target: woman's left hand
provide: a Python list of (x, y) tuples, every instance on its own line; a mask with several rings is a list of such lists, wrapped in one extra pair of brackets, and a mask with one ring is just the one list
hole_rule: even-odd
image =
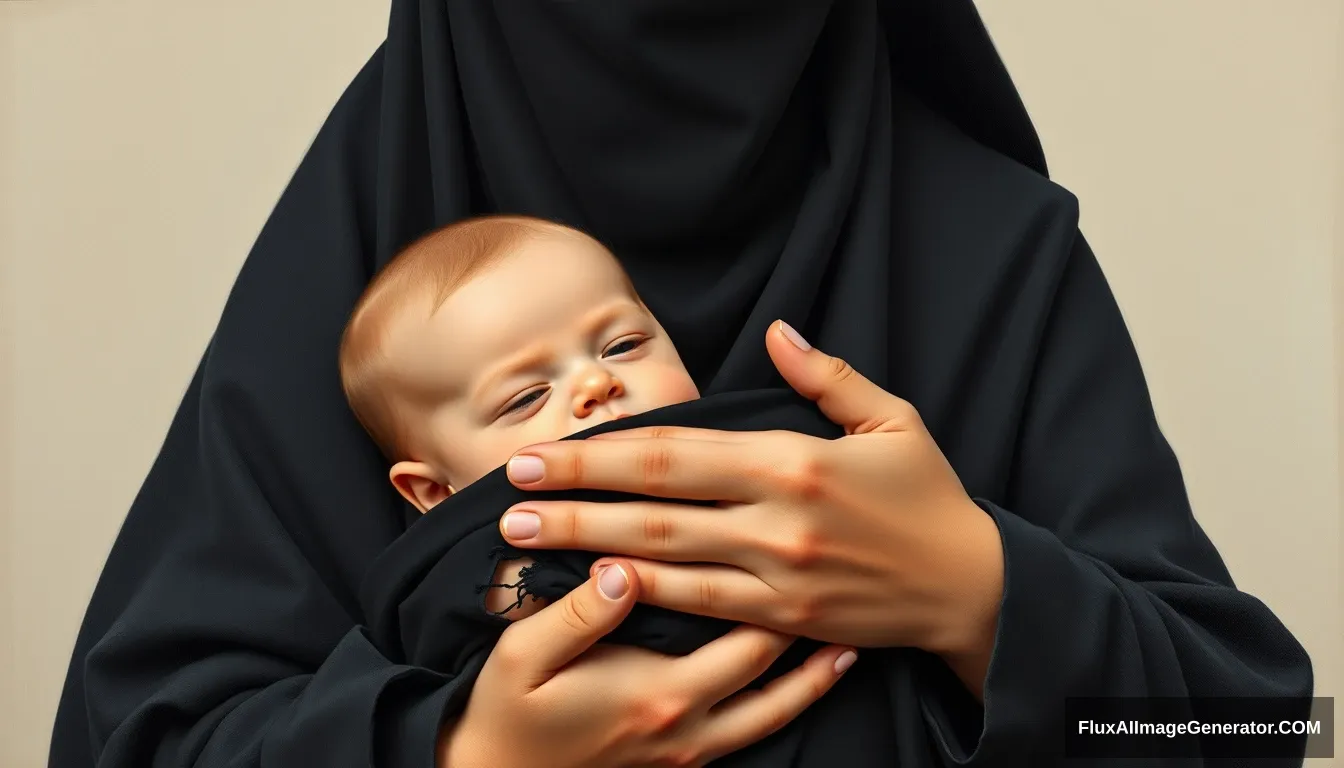
[(679, 428), (647, 428), (611, 433), (585, 440), (538, 444), (519, 451), (508, 464), (513, 484), (524, 490), (599, 489), (659, 497), (719, 501), (714, 508), (667, 502), (589, 503), (557, 501), (521, 503), (504, 514), (501, 529), (516, 547), (595, 551), (632, 558), (643, 588), (641, 601), (680, 611), (747, 623), (821, 641), (867, 647), (917, 647), (944, 657), (976, 693), (983, 683), (1003, 592), (1003, 557), (997, 525), (970, 497), (912, 406), (871, 383), (843, 361), (811, 348), (786, 326), (776, 322), (766, 337), (768, 351), (783, 378), (847, 433), (833, 441), (789, 432), (736, 432)]

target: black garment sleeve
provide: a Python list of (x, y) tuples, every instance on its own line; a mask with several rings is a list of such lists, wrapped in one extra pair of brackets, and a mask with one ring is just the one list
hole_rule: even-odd
[(1192, 515), (1176, 457), (1158, 427), (1138, 357), (1100, 266), (1080, 234), (1063, 268), (1042, 334), (1025, 404), (1008, 491), (1002, 504), (979, 500), (1001, 529), (1006, 565), (1005, 593), (986, 691), (980, 736), (957, 739), (953, 721), (981, 717), (964, 699), (950, 704), (945, 687), (937, 687), (945, 708), (933, 707), (932, 721), (953, 761), (967, 765), (1009, 765), (1030, 755), (1035, 766), (1062, 755), (1066, 697), (1299, 697), (1306, 715), (1313, 685), (1310, 663), (1303, 648), (1263, 603), (1237, 589), (1217, 552)]

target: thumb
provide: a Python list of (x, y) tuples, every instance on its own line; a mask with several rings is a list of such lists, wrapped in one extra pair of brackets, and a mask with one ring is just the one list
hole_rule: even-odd
[(505, 632), (514, 634), (506, 641), (511, 645), (516, 643), (527, 660), (528, 669), (521, 674), (530, 688), (539, 687), (619, 625), (635, 605), (638, 591), (638, 578), (634, 569), (627, 563), (618, 560), (560, 599), (548, 605), (537, 613), (513, 624)]
[(772, 324), (766, 338), (767, 350), (778, 371), (793, 389), (816, 404), (831, 421), (845, 428), (848, 434), (897, 431), (904, 428), (913, 409), (908, 403), (875, 385), (842, 359), (828, 355), (812, 347), (790, 326), (782, 320)]

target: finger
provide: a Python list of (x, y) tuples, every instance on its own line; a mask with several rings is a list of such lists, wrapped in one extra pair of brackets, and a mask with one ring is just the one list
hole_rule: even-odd
[(887, 392), (866, 378), (843, 360), (813, 348), (783, 321), (776, 321), (767, 333), (766, 342), (768, 352), (777, 369), (790, 386), (803, 396), (815, 402), (828, 418), (851, 434), (908, 429), (914, 412), (910, 404)]
[[(529, 446), (509, 459), (507, 473), (515, 487), (526, 490), (586, 489), (622, 492), (675, 499), (751, 502), (764, 497), (770, 488), (773, 472), (767, 452), (770, 441), (762, 441), (755, 449), (724, 442), (664, 439), (562, 441)], [(787, 457), (779, 456), (774, 463), (780, 464)]]
[(622, 560), (637, 576), (642, 587), (639, 602), (681, 612), (767, 627), (777, 626), (782, 598), (779, 592), (749, 571), (725, 565), (707, 564), (685, 565), (646, 560)]
[(632, 609), (639, 592), (639, 578), (625, 562), (617, 562), (534, 615), (518, 621), (504, 630), (494, 652), (514, 668), (514, 675), (529, 691), (538, 688), (618, 625)]
[(840, 663), (843, 656), (851, 663), (855, 657), (852, 649), (834, 646), (817, 651), (802, 665), (771, 682), (759, 690), (742, 692), (714, 709), (703, 733), (706, 758), (711, 760), (761, 740), (788, 724), (825, 694), (848, 668), (848, 664)]
[(501, 518), (500, 531), (508, 543), (522, 549), (556, 549), (589, 551), (672, 562), (712, 562), (736, 565), (746, 547), (742, 536), (736, 534), (730, 510), (660, 502), (618, 502), (604, 503), (553, 501), (534, 501), (521, 504), (509, 509)]
[(694, 700), (702, 703), (707, 708), (717, 704), (740, 690), (761, 676), (795, 641), (796, 637), (755, 626), (744, 624), (733, 629), (723, 636), (674, 661), (676, 668), (673, 677), (687, 685)]
[(650, 426), (622, 430), (594, 435), (586, 439), (595, 440), (638, 438), (643, 439), (660, 438), (736, 443), (746, 442), (760, 435), (760, 432), (742, 431), (732, 431), (698, 428), (667, 426)]
[(488, 609), (497, 614), (502, 618), (508, 621), (515, 622), (536, 614), (550, 603), (546, 600), (536, 599), (528, 599), (521, 602), (514, 600), (510, 601), (500, 598), (487, 605)]

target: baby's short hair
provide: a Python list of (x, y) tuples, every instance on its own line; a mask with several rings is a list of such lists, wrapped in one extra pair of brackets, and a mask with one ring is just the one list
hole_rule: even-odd
[(436, 311), (453, 292), (481, 270), (493, 264), (531, 238), (551, 236), (589, 237), (580, 231), (550, 221), (519, 215), (494, 215), (458, 221), (430, 232), (403, 249), (373, 277), (354, 307), (342, 336), (339, 352), (339, 370), (345, 395), (356, 418), (390, 461), (406, 460), (407, 442), (403, 419), (395, 412), (392, 384), (382, 347), (396, 311), (411, 299), (419, 297), (431, 301), (429, 312)]

